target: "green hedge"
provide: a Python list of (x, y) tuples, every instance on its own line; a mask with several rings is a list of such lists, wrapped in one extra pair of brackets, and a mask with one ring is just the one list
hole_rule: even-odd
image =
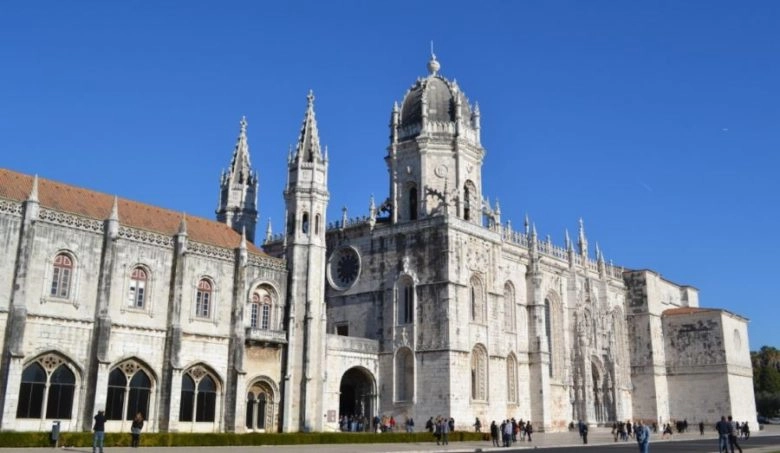
[[(407, 433), (403, 432), (389, 433), (356, 433), (328, 432), (326, 433), (248, 433), (244, 434), (228, 433), (141, 433), (141, 446), (244, 446), (267, 445), (387, 443), (409, 443), (434, 442), (435, 438), (430, 433), (424, 432)], [(52, 445), (48, 432), (0, 432), (0, 444), (4, 447), (44, 447)], [(86, 447), (92, 445), (92, 432), (61, 432), (58, 444), (62, 446)], [(129, 446), (131, 438), (130, 433), (106, 433), (105, 446)], [(486, 433), (464, 432), (452, 432), (449, 437), (451, 442), (488, 440)]]

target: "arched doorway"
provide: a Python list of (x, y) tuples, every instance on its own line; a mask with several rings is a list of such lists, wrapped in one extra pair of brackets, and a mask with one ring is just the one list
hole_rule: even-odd
[(353, 367), (346, 371), (341, 379), (340, 390), (339, 416), (356, 416), (360, 417), (364, 416), (370, 420), (374, 411), (374, 403), (376, 395), (374, 382), (374, 378), (368, 370), (360, 367)]

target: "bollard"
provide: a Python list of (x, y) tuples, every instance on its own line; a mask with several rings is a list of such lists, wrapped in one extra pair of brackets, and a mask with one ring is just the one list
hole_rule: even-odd
[(61, 422), (58, 420), (54, 420), (56, 421), (53, 421), (50, 437), (53, 448), (57, 448), (60, 432), (60, 426)]

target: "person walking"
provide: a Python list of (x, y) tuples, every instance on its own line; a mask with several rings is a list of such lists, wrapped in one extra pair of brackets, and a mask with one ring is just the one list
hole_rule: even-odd
[(533, 426), (530, 420), (527, 420), (525, 424), (525, 432), (527, 435), (527, 441), (532, 443)]
[(719, 446), (719, 453), (728, 453), (728, 444), (729, 424), (726, 420), (726, 416), (722, 416), (720, 421), (716, 424), (715, 428), (718, 434)]
[(106, 418), (103, 410), (99, 410), (97, 414), (94, 416), (93, 435), (93, 441), (92, 452), (95, 453), (98, 448), (100, 453), (104, 453), (104, 448), (105, 426)]
[(739, 453), (742, 453), (742, 449), (738, 443), (738, 439), (737, 435), (738, 431), (737, 427), (735, 424), (731, 415), (729, 415), (728, 418), (729, 431), (728, 434), (728, 440), (731, 453), (734, 453), (735, 446), (739, 451)]
[(144, 418), (141, 412), (138, 412), (134, 418), (132, 422), (131, 428), (131, 432), (132, 438), (131, 447), (136, 448), (139, 446), (140, 440), (140, 434), (144, 424)]
[(582, 439), (584, 444), (588, 444), (588, 427), (587, 423), (580, 421), (580, 435)]
[(639, 449), (640, 453), (649, 453), (650, 431), (648, 427), (640, 421), (635, 424), (634, 428), (634, 432), (635, 436)]
[(479, 433), (481, 430), (482, 425), (480, 420), (477, 416), (474, 424), (475, 432)]
[(499, 428), (495, 421), (496, 420), (493, 420), (490, 426), (490, 430), (492, 442), (492, 446), (499, 447)]
[(440, 428), (442, 445), (448, 445), (448, 435), (450, 431), (450, 424), (446, 418), (443, 418), (440, 424)]
[(702, 435), (703, 437), (704, 432), (704, 428), (705, 426), (703, 421), (702, 420), (699, 424), (700, 435)]

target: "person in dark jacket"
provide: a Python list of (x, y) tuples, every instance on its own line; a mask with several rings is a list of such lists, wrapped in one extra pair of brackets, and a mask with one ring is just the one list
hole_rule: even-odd
[(140, 434), (144, 424), (144, 418), (141, 412), (138, 412), (134, 418), (132, 422), (131, 428), (131, 432), (132, 438), (131, 447), (136, 448), (139, 446), (140, 438)]
[(93, 433), (93, 445), (92, 452), (95, 453), (99, 447), (99, 453), (104, 453), (104, 448), (105, 426), (106, 418), (103, 410), (99, 410), (97, 414), (94, 418)]

